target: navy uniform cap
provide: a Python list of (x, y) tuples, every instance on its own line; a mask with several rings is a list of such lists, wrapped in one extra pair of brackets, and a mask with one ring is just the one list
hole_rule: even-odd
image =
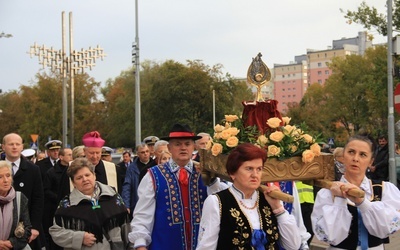
[(143, 141), (144, 143), (148, 145), (152, 145), (155, 144), (158, 140), (159, 142), (159, 138), (155, 136), (150, 136), (146, 137)]
[(108, 156), (112, 154), (113, 150), (112, 148), (105, 146), (104, 147), (103, 145), (102, 150), (101, 156)]
[(33, 149), (24, 149), (21, 153), (23, 156), (28, 157), (33, 157), (31, 156), (35, 155), (36, 151)]
[(46, 148), (49, 149), (60, 149), (62, 145), (62, 142), (59, 140), (52, 140), (48, 142), (45, 145)]

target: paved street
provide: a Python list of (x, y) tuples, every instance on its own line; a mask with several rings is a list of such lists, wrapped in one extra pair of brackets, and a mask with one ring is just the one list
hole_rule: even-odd
[[(400, 249), (400, 233), (399, 231), (394, 234), (390, 236), (390, 244), (385, 245), (385, 250), (396, 250)], [(311, 244), (310, 250), (322, 250), (327, 248), (327, 244), (326, 244), (323, 242), (319, 241), (314, 238)]]

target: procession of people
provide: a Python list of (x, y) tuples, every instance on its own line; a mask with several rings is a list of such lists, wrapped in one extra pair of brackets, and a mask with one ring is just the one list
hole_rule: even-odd
[[(343, 148), (334, 152), (336, 169), (340, 174), (330, 189), (322, 188), (316, 195), (306, 199), (311, 205), (308, 213), (302, 213), (300, 203), (303, 198), (298, 198), (289, 206), (278, 199), (268, 196), (270, 192), (290, 186), (290, 194), (296, 197), (304, 194), (306, 185), (289, 181), (269, 185), (266, 191), (259, 191), (263, 166), (267, 158), (266, 151), (249, 143), (239, 144), (229, 155), (226, 166), (231, 182), (213, 177), (209, 184), (203, 181), (201, 170), (197, 166), (200, 159), (198, 152), (213, 137), (203, 132), (195, 134), (187, 124), (175, 124), (168, 135), (163, 137), (150, 136), (136, 147), (134, 155), (126, 150), (120, 164), (113, 164), (110, 157), (112, 150), (97, 131), (87, 132), (82, 139), (82, 145), (71, 149), (62, 147), (62, 141), (52, 140), (46, 143), (46, 153), (48, 157), (35, 163), (23, 154), (23, 142), (20, 135), (13, 133), (4, 136), (2, 146), (4, 154), (0, 164), (0, 249), (139, 249), (203, 250), (214, 249), (310, 249), (311, 235), (329, 244), (328, 249), (383, 249), (388, 242), (388, 237), (400, 228), (400, 192), (396, 186), (387, 181), (387, 176), (376, 173), (387, 173), (386, 155), (382, 151), (386, 145), (384, 136), (379, 138), (379, 147), (371, 138), (361, 135), (351, 136)], [(350, 190), (363, 190), (366, 196), (362, 198), (352, 196)], [(152, 158), (149, 145), (154, 153)]]

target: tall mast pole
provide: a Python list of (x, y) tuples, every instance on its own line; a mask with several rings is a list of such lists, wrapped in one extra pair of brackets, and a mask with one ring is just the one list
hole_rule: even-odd
[(140, 90), (140, 71), (139, 50), (139, 35), (138, 14), (138, 0), (135, 0), (135, 28), (136, 32), (134, 48), (135, 70), (135, 142), (137, 146), (141, 141), (141, 111)]
[(71, 109), (70, 113), (70, 147), (73, 148), (74, 146), (74, 128), (75, 130), (74, 121), (74, 78), (75, 70), (72, 66), (73, 58), (73, 27), (72, 12), (69, 12), (69, 55), (70, 61), (69, 59), (70, 79), (70, 100), (71, 104), (70, 109)]
[(63, 118), (62, 127), (62, 134), (63, 140), (62, 138), (63, 147), (67, 147), (67, 93), (67, 59), (68, 59), (66, 55), (66, 45), (65, 24), (65, 13), (63, 10), (62, 15), (62, 72), (63, 76), (62, 89), (62, 120)]

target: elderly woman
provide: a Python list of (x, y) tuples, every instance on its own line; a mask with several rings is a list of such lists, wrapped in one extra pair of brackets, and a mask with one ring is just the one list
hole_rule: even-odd
[(301, 239), (297, 225), (294, 217), (287, 212), (282, 205), (281, 201), (270, 197), (267, 193), (279, 188), (275, 186), (267, 187), (265, 194), (258, 191), (261, 180), (263, 165), (267, 157), (265, 151), (249, 143), (244, 143), (236, 147), (229, 155), (226, 165), (227, 172), (233, 181), (233, 185), (229, 188), (214, 195), (210, 195), (205, 201), (201, 218), (197, 250), (226, 249), (279, 249), (282, 247), (285, 249), (299, 249), (301, 244)]
[(345, 170), (345, 167), (343, 163), (343, 147), (336, 147), (333, 152), (332, 155), (333, 153), (335, 168), (335, 180), (339, 182)]
[[(372, 249), (377, 250), (384, 249), (384, 243), (388, 243), (388, 236), (398, 230), (400, 226), (399, 220), (400, 216), (400, 193), (397, 187), (390, 182), (373, 183), (365, 176), (366, 170), (373, 162), (373, 152), (375, 152), (375, 146), (373, 140), (366, 136), (357, 135), (350, 138), (344, 148), (343, 155), (343, 163), (345, 167), (344, 174), (339, 182), (335, 182), (330, 189), (322, 189), (318, 192), (311, 218), (314, 232), (318, 239), (326, 242), (330, 244), (329, 249)], [(352, 196), (348, 192), (353, 189), (365, 191), (365, 196), (361, 198)]]
[[(31, 235), (31, 225), (29, 217), (28, 202), (26, 196), (19, 192), (17, 193), (12, 186), (12, 167), (7, 161), (0, 161), (0, 250), (7, 250), (12, 249), (17, 250), (25, 248)], [(20, 199), (15, 198), (20, 195)]]
[(50, 234), (54, 242), (65, 249), (125, 249), (127, 240), (125, 237), (124, 226), (129, 224), (127, 210), (121, 198), (112, 187), (108, 186), (96, 181), (94, 171), (94, 167), (88, 159), (84, 158), (77, 158), (71, 164), (67, 172), (74, 186), (73, 191), (61, 201), (58, 209), (55, 214), (53, 226), (49, 230)]

